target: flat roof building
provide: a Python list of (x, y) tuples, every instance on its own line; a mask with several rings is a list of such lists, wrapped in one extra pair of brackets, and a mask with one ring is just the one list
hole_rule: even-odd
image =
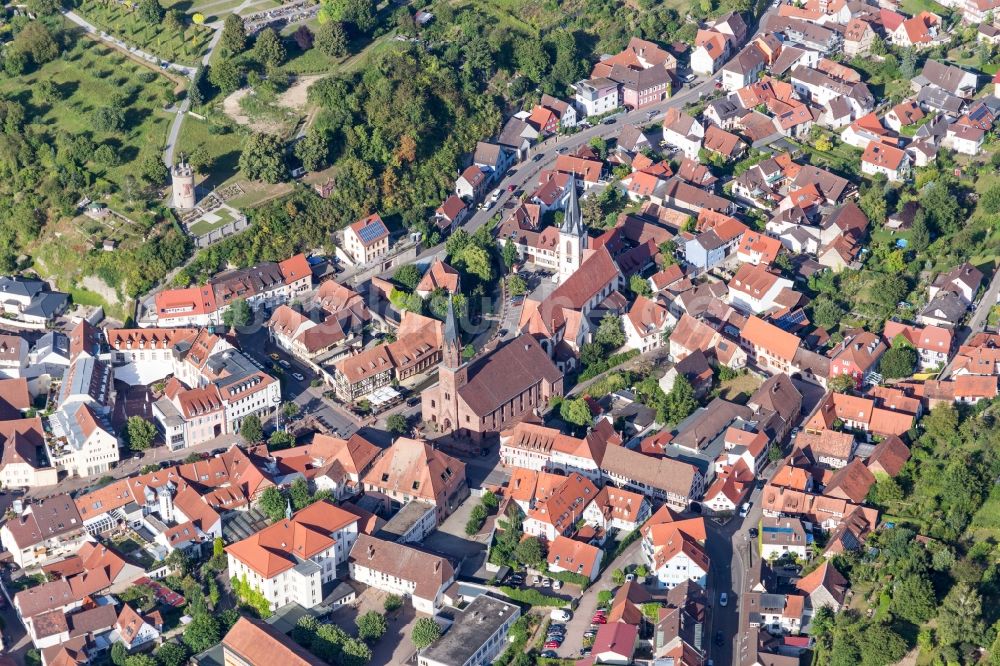
[(446, 634), (420, 653), (417, 666), (484, 666), (493, 662), (506, 647), (508, 631), (520, 615), (520, 609), (516, 604), (485, 594), (474, 599), (465, 610), (460, 613)]

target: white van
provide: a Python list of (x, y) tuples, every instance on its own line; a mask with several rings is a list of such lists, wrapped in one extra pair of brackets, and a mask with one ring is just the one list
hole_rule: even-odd
[(567, 622), (571, 619), (572, 615), (570, 611), (566, 609), (552, 609), (550, 616), (553, 621), (560, 622)]

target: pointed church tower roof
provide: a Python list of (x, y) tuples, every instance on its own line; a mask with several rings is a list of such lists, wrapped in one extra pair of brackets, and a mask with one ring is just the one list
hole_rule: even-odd
[(443, 361), (446, 367), (452, 368), (456, 368), (460, 366), (462, 361), (462, 354), (461, 341), (458, 334), (453, 302), (453, 296), (449, 293), (448, 302), (448, 308), (443, 333)]
[(569, 194), (565, 209), (563, 224), (560, 228), (560, 232), (566, 234), (579, 237), (584, 236), (586, 232), (584, 227), (578, 198), (575, 174), (571, 174), (567, 186), (569, 189)]

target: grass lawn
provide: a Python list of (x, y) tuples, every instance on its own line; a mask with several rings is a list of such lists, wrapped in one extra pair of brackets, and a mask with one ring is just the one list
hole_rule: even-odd
[(904, 12), (911, 15), (915, 15), (922, 11), (928, 11), (940, 15), (947, 11), (944, 7), (933, 0), (902, 0), (899, 5)]
[(746, 402), (753, 393), (761, 385), (762, 381), (757, 375), (748, 372), (735, 378), (721, 382), (720, 387), (720, 397), (729, 401), (733, 401), (742, 404)]
[(76, 11), (99, 27), (130, 45), (149, 52), (163, 59), (189, 65), (197, 65), (205, 52), (213, 30), (205, 26), (188, 25), (182, 31), (171, 32), (161, 25), (152, 25), (144, 23), (135, 12), (130, 11), (117, 4), (105, 4), (99, 0), (82, 0)]
[[(127, 176), (134, 176), (141, 159), (149, 154), (160, 156), (172, 116), (161, 109), (173, 83), (161, 73), (136, 62), (119, 51), (80, 35), (65, 55), (29, 74), (0, 80), (0, 95), (20, 101), (38, 111), (32, 129), (53, 145), (59, 132), (88, 137), (95, 146), (107, 145), (113, 148), (120, 164), (110, 167), (91, 162), (85, 166), (95, 184), (92, 195), (102, 191), (119, 189)], [(136, 225), (97, 222), (84, 217), (54, 221), (46, 226), (41, 237), (25, 251), (33, 258), (34, 266), (43, 276), (54, 278), (61, 289), (71, 291), (77, 303), (98, 304), (99, 295), (79, 288), (80, 279), (89, 274), (88, 265), (93, 252), (93, 242), (108, 238), (118, 241), (121, 248), (141, 244), (146, 231), (154, 222), (155, 210), (130, 210), (130, 205), (114, 195), (108, 202), (111, 207), (137, 221)], [(126, 126), (121, 132), (96, 132), (91, 121), (94, 112), (117, 95), (123, 98)], [(55, 104), (44, 104), (32, 96), (32, 91), (41, 80), (53, 81), (63, 98)]]
[(234, 217), (229, 211), (224, 208), (219, 208), (209, 214), (188, 227), (190, 231), (194, 236), (201, 236), (234, 221)]
[(212, 133), (213, 120), (201, 120), (189, 114), (184, 120), (178, 142), (178, 152), (189, 154), (199, 148), (207, 154), (211, 162), (203, 171), (209, 176), (199, 185), (207, 190), (212, 189), (233, 177), (238, 172), (238, 162), (244, 137), (236, 130), (229, 126), (227, 133)]
[(967, 532), (977, 541), (990, 539), (995, 540), (1000, 539), (1000, 486), (994, 485), (987, 500), (974, 516)]

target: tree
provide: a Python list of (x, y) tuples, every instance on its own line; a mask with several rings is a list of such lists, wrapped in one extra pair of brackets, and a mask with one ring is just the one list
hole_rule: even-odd
[(440, 626), (431, 618), (424, 617), (417, 620), (411, 634), (411, 639), (415, 647), (419, 650), (427, 647), (439, 638), (441, 634)]
[(595, 336), (595, 341), (609, 349), (616, 350), (625, 344), (625, 334), (622, 327), (621, 319), (609, 313), (602, 318)]
[(222, 537), (216, 537), (213, 541), (213, 557), (221, 557), (225, 555), (224, 547), (224, 541)]
[(263, 441), (263, 431), (259, 417), (253, 414), (245, 416), (240, 425), (239, 430), (240, 435), (246, 444), (254, 444)]
[(178, 10), (170, 10), (165, 12), (162, 23), (165, 30), (171, 33), (180, 33), (183, 29), (183, 15)]
[(836, 300), (825, 294), (821, 294), (812, 302), (812, 320), (816, 325), (826, 329), (831, 329), (836, 327), (847, 312)]
[(314, 35), (307, 25), (302, 25), (293, 33), (292, 37), (298, 47), (302, 51), (306, 51), (313, 47)]
[(211, 84), (220, 90), (223, 95), (227, 95), (237, 90), (241, 87), (243, 79), (243, 70), (232, 61), (228, 60), (222, 60), (209, 67), (208, 72), (208, 79)]
[(348, 51), (348, 44), (346, 32), (342, 23), (338, 21), (329, 21), (320, 25), (315, 36), (314, 45), (322, 52), (330, 57), (339, 58), (347, 55)]
[(158, 666), (157, 660), (152, 656), (148, 654), (136, 654), (128, 656), (125, 660), (125, 666)]
[(297, 415), (298, 415), (301, 409), (299, 405), (292, 401), (288, 401), (290, 402), (285, 402), (282, 406), (282, 412), (285, 418), (289, 419), (293, 419)]
[(903, 578), (896, 583), (893, 589), (891, 608), (894, 613), (916, 625), (920, 625), (934, 616), (937, 604), (932, 584), (925, 576), (914, 573)]
[(863, 664), (867, 666), (885, 666), (899, 661), (907, 653), (907, 645), (905, 640), (896, 632), (887, 625), (880, 623), (867, 626), (858, 633), (859, 646)]
[(355, 623), (358, 630), (358, 637), (363, 640), (368, 641), (373, 641), (382, 637), (388, 631), (388, 624), (384, 615), (373, 610), (365, 613), (356, 618)]
[(145, 154), (140, 161), (139, 168), (139, 173), (143, 180), (151, 186), (157, 187), (163, 185), (166, 181), (168, 172), (160, 154), (150, 151)]
[(389, 432), (398, 435), (403, 435), (410, 429), (406, 418), (403, 414), (395, 413), (389, 416), (386, 421), (386, 427)]
[(814, 144), (815, 149), (820, 152), (827, 152), (831, 150), (833, 146), (831, 141), (829, 137), (825, 134), (821, 134), (816, 140)]
[(509, 276), (507, 279), (508, 294), (513, 297), (522, 296), (527, 293), (527, 285), (524, 280), (518, 275), (514, 274)]
[(262, 493), (258, 505), (271, 522), (276, 522), (285, 516), (287, 505), (287, 501), (280, 491), (276, 487), (272, 486), (265, 489)]
[(36, 66), (40, 66), (58, 57), (60, 53), (60, 48), (49, 27), (42, 21), (31, 21), (19, 32), (10, 44), (10, 50), (29, 56)]
[(937, 613), (938, 629), (938, 636), (942, 645), (951, 645), (961, 642), (970, 642), (978, 645), (984, 636), (985, 628), (982, 615), (982, 600), (980, 594), (973, 586), (966, 582), (957, 582), (945, 597)]
[(625, 581), (626, 575), (624, 571), (620, 568), (615, 568), (612, 572), (611, 578), (615, 585), (622, 585)]
[(218, 621), (211, 615), (207, 613), (197, 613), (184, 630), (182, 640), (193, 653), (202, 652), (219, 643), (222, 638)]
[(839, 393), (847, 393), (856, 388), (857, 383), (854, 377), (849, 374), (838, 374), (831, 379), (829, 383), (829, 388), (833, 391)]
[(629, 286), (630, 290), (637, 296), (642, 296), (647, 297), (651, 295), (652, 290), (647, 280), (636, 274), (635, 274), (630, 277)]
[(239, 167), (244, 176), (251, 180), (258, 180), (273, 184), (280, 182), (286, 178), (287, 174), (282, 143), (277, 137), (264, 133), (254, 133), (247, 140), (239, 159)]
[(916, 350), (908, 344), (902, 344), (895, 342), (889, 350), (884, 353), (879, 362), (880, 371), (883, 376), (890, 379), (908, 377), (912, 374), (918, 359)]
[(402, 608), (403, 600), (399, 595), (391, 594), (385, 598), (383, 605), (386, 612), (392, 612)]
[(296, 143), (294, 149), (295, 155), (301, 160), (303, 168), (310, 171), (316, 171), (322, 169), (328, 164), (329, 156), (329, 140), (327, 134), (320, 128), (312, 125), (307, 132), (304, 138)]
[(781, 460), (783, 456), (782, 448), (776, 443), (772, 443), (768, 450), (768, 457), (769, 461), (773, 463)]
[(58, 87), (50, 80), (45, 79), (37, 82), (33, 87), (32, 94), (41, 102), (47, 104), (54, 104), (62, 100), (62, 94)]
[(368, 0), (323, 0), (319, 18), (321, 23), (328, 21), (351, 23), (359, 33), (367, 34), (375, 27), (376, 19), (372, 3)]
[(145, 451), (150, 447), (157, 434), (157, 429), (151, 422), (144, 418), (136, 415), (128, 418), (126, 427), (129, 446), (133, 451)]
[(984, 192), (979, 201), (979, 204), (983, 210), (989, 214), (995, 214), (1000, 213), (1000, 184), (992, 186)]
[(589, 407), (586, 401), (582, 399), (564, 399), (560, 405), (560, 417), (568, 423), (579, 426), (589, 425), (592, 420), (592, 415)]
[(253, 313), (246, 299), (238, 298), (232, 302), (228, 308), (224, 311), (222, 318), (223, 324), (230, 328), (239, 328), (244, 327), (250, 324), (253, 318)]
[(254, 47), (254, 54), (257, 60), (270, 69), (279, 67), (284, 61), (287, 55), (284, 45), (278, 36), (275, 30), (271, 28), (266, 28), (257, 35)]
[(164, 10), (157, 0), (139, 0), (136, 7), (137, 15), (146, 23), (153, 25), (159, 24), (164, 19)]
[(236, 55), (243, 52), (246, 48), (246, 33), (243, 19), (237, 13), (231, 13), (225, 19), (220, 43), (224, 50), (230, 55)]
[(535, 567), (541, 564), (545, 556), (545, 550), (541, 541), (536, 537), (528, 537), (521, 540), (517, 545), (514, 553), (516, 560), (530, 567)]
[(489, 253), (486, 249), (475, 244), (470, 244), (461, 254), (461, 263), (463, 263), (466, 271), (478, 277), (485, 282), (492, 280), (493, 274), (493, 267), (491, 258)]
[(678, 374), (670, 391), (666, 397), (666, 411), (669, 424), (676, 425), (698, 408), (698, 403), (692, 385), (685, 375)]
[(180, 577), (184, 577), (189, 573), (191, 566), (191, 560), (183, 549), (177, 548), (170, 552), (168, 556), (164, 559), (164, 562), (174, 574)]
[(509, 269), (517, 262), (518, 256), (518, 252), (516, 246), (511, 242), (505, 242), (501, 250), (501, 254), (504, 265)]
[(96, 131), (108, 133), (114, 133), (122, 131), (125, 127), (125, 114), (123, 109), (109, 106), (95, 108), (91, 115), (91, 123)]
[(614, 593), (610, 590), (602, 590), (598, 592), (597, 599), (597, 606), (600, 608), (606, 608), (610, 606), (612, 602), (614, 597)]
[(158, 663), (162, 666), (184, 666), (187, 662), (190, 653), (183, 643), (167, 642), (159, 647), (155, 653)]
[(123, 643), (119, 642), (115, 642), (112, 646), (110, 654), (111, 662), (116, 666), (125, 666), (125, 662), (128, 656), (128, 653)]
[(920, 209), (915, 214), (911, 229), (910, 238), (910, 248), (917, 252), (921, 252), (927, 248), (931, 241), (930, 231), (928, 227), (925, 213)]
[(393, 281), (400, 285), (409, 291), (413, 291), (422, 279), (422, 275), (419, 269), (414, 264), (404, 264), (397, 269), (393, 275)]
[(304, 508), (310, 504), (312, 500), (310, 491), (307, 482), (301, 478), (297, 478), (291, 485), (289, 489), (289, 495), (293, 509), (297, 511)]

